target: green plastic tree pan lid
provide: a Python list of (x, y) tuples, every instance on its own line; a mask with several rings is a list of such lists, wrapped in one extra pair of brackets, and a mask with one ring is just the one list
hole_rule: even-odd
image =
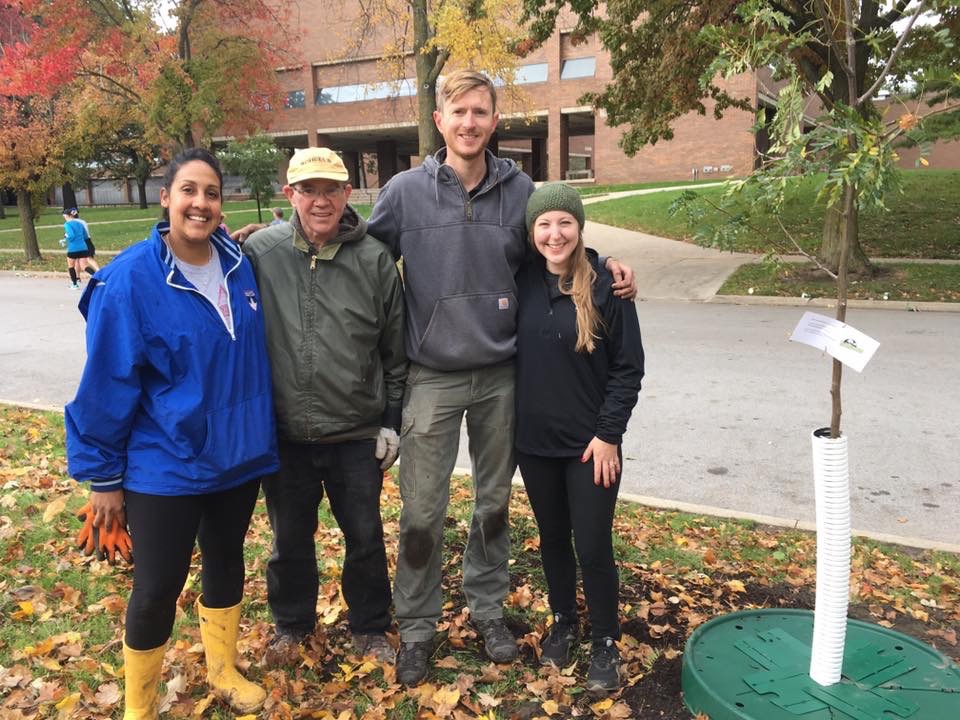
[(960, 720), (960, 666), (928, 645), (906, 635), (873, 624), (848, 619), (841, 681), (825, 688), (808, 677), (813, 631), (813, 612), (795, 609), (767, 609), (742, 611), (720, 616), (697, 628), (686, 643), (682, 669), (682, 688), (687, 709), (717, 720)]

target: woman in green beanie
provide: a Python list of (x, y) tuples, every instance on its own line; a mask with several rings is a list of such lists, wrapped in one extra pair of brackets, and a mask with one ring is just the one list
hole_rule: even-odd
[(582, 573), (592, 644), (586, 687), (591, 692), (608, 693), (620, 688), (619, 655), (615, 642), (620, 638), (618, 614), (619, 584), (612, 543), (612, 525), (621, 469), (621, 440), (637, 398), (644, 372), (644, 356), (634, 302), (613, 296), (609, 272), (599, 264), (597, 254), (585, 248), (582, 234), (584, 211), (578, 192), (561, 183), (550, 183), (536, 190), (529, 198), (525, 222), (536, 254), (518, 273), (519, 302), (516, 401), (516, 446), (518, 462), (539, 529), (541, 554), (553, 620), (549, 634), (541, 643), (541, 663), (568, 666), (579, 638), (576, 597), (577, 559)]

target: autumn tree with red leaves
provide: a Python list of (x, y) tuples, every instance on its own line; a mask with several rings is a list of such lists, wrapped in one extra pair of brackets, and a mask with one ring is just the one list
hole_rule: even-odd
[(17, 5), (7, 3), (3, 8), (4, 27), (16, 30), (7, 33), (0, 48), (0, 186), (15, 191), (22, 230), (26, 262), (41, 261), (34, 222), (43, 194), (62, 175), (69, 153), (68, 141), (71, 116), (67, 96), (79, 47), (66, 44), (42, 54), (35, 53), (33, 40), (42, 34), (42, 27)]

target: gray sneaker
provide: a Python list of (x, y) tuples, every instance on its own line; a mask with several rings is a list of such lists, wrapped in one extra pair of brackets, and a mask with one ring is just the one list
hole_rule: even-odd
[(599, 694), (607, 694), (617, 691), (620, 687), (621, 682), (620, 675), (620, 655), (613, 638), (608, 637), (593, 641), (590, 664), (587, 676), (586, 688), (588, 692)]
[(428, 670), (429, 662), (433, 649), (433, 641), (401, 642), (396, 667), (396, 677), (399, 682), (409, 687), (417, 686), (425, 680)]
[(566, 667), (570, 663), (574, 647), (579, 637), (579, 627), (575, 617), (572, 621), (561, 614), (556, 613), (548, 635), (541, 643), (540, 663), (544, 665), (550, 664), (560, 668)]
[(481, 635), (483, 639), (485, 651), (489, 658), (496, 663), (508, 663), (514, 661), (518, 656), (518, 651), (516, 640), (502, 618), (493, 618), (495, 619), (477, 620), (473, 621), (473, 625)]
[(388, 639), (384, 633), (353, 633), (353, 644), (356, 651), (360, 656), (370, 656), (380, 663), (390, 664), (394, 664), (396, 660), (396, 654)]

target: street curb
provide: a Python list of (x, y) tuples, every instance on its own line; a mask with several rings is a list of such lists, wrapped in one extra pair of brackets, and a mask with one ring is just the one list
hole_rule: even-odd
[[(634, 503), (661, 510), (673, 510), (692, 514), (751, 521), (770, 526), (816, 532), (816, 522), (738, 511), (715, 506), (704, 505), (621, 492), (618, 497)], [(949, 552), (960, 555), (960, 545), (938, 541), (864, 530), (853, 528), (850, 533), (855, 537), (861, 537), (886, 543), (921, 549)], [(455, 474), (472, 475), (471, 469), (457, 467), (453, 470)], [(514, 486), (522, 487), (522, 480), (518, 472), (513, 479)]]
[[(836, 298), (811, 298), (774, 296), (730, 295), (716, 295), (703, 302), (717, 304), (787, 306), (811, 307), (835, 309), (837, 305)], [(895, 310), (911, 312), (960, 312), (960, 303), (895, 301), (851, 299), (847, 303), (847, 308)]]

